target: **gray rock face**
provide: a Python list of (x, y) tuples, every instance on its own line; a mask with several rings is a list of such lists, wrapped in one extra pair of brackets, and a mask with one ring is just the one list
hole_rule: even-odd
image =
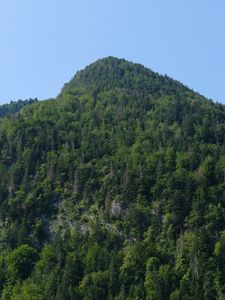
[(111, 214), (114, 216), (119, 216), (121, 213), (122, 209), (120, 204), (114, 201), (113, 201), (111, 205)]

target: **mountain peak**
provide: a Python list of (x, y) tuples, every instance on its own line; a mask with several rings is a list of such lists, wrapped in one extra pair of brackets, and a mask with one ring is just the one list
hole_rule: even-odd
[(225, 162), (225, 107), (205, 100), (179, 83), (166, 76), (162, 76), (140, 65), (112, 57), (107, 57), (96, 62), (78, 73), (65, 88), (63, 93), (56, 100), (52, 99), (28, 105), (15, 114), (22, 107), (19, 101), (2, 108), (4, 117), (0, 122), (0, 299), (166, 299), (224, 299), (225, 249), (225, 205), (224, 196), (225, 182), (224, 178)]
[(82, 88), (102, 91), (117, 88), (139, 91), (143, 93), (153, 94), (161, 92), (171, 92), (180, 87), (184, 88), (184, 85), (172, 79), (167, 76), (163, 76), (157, 73), (156, 73), (140, 64), (134, 63), (120, 58), (109, 56), (108, 57), (102, 58), (91, 64), (82, 70), (77, 72), (70, 82), (65, 84), (62, 93), (72, 92), (78, 88)]
[(104, 89), (102, 90), (109, 89), (116, 87), (128, 87), (130, 82), (134, 79), (135, 76), (142, 74), (146, 78), (154, 74), (152, 71), (139, 64), (133, 63), (123, 59), (118, 58), (111, 56), (104, 58), (100, 59), (84, 68), (83, 70), (77, 72), (70, 82), (66, 84), (63, 89), (63, 92), (72, 90), (78, 87)]

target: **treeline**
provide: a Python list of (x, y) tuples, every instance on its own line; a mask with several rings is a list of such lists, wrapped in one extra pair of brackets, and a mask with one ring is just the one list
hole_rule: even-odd
[(7, 117), (16, 113), (21, 110), (24, 106), (31, 104), (38, 101), (36, 97), (35, 99), (21, 100), (16, 101), (12, 101), (8, 104), (6, 104), (0, 105), (0, 118)]

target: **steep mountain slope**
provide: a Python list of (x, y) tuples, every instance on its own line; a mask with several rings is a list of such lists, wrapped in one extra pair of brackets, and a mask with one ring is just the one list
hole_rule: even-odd
[(0, 119), (0, 286), (2, 293), (1, 299), (167, 299), (216, 299), (225, 297), (224, 253), (225, 247), (225, 107), (208, 100), (166, 76), (161, 76), (139, 65), (115, 58), (111, 57), (98, 61), (79, 72), (62, 90), (57, 99), (34, 103), (25, 107), (11, 119)]

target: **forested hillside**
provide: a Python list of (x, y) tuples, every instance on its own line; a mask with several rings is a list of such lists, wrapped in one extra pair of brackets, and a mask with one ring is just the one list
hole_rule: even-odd
[(0, 105), (0, 118), (11, 116), (11, 115), (16, 113), (21, 110), (24, 106), (31, 104), (38, 101), (37, 99), (30, 99), (28, 100), (24, 100), (12, 101), (8, 104), (6, 104)]
[(0, 283), (1, 299), (46, 300), (68, 300), (72, 299), (99, 300), (142, 300), (164, 300), (225, 299), (225, 106), (208, 100), (167, 76), (162, 76), (139, 65), (111, 57), (98, 61), (77, 73), (71, 81), (65, 85), (57, 98), (27, 105), (12, 117), (0, 119)]

